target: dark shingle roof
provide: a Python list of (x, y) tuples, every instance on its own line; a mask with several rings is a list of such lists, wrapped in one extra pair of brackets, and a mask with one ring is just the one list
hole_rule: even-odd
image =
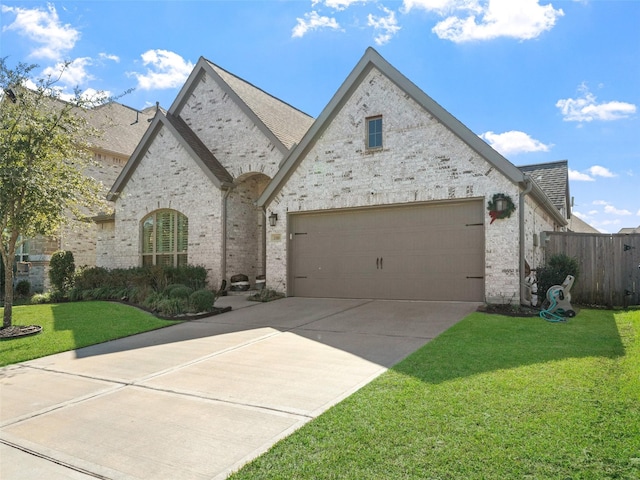
[(568, 199), (569, 195), (568, 178), (568, 162), (565, 160), (554, 162), (517, 167), (526, 174), (539, 185), (549, 198), (553, 204), (559, 211), (564, 212), (568, 217)]
[(209, 170), (219, 179), (221, 183), (233, 183), (233, 178), (225, 168), (220, 163), (210, 150), (204, 144), (182, 118), (171, 114), (167, 112), (166, 117), (182, 138), (191, 148)]
[(89, 124), (100, 132), (99, 136), (90, 142), (96, 147), (119, 154), (127, 158), (131, 155), (148, 128), (149, 122), (155, 115), (156, 106), (140, 111), (116, 102), (111, 102), (86, 111), (85, 116)]
[(222, 79), (256, 115), (288, 150), (295, 144), (299, 142), (315, 120), (312, 117), (243, 80), (209, 61), (207, 62)]

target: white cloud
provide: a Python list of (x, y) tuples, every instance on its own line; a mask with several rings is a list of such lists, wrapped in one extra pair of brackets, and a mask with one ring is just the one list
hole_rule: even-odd
[(638, 216), (640, 216), (640, 208), (636, 214)]
[(297, 18), (298, 24), (292, 29), (292, 37), (302, 37), (310, 31), (328, 28), (336, 30), (340, 30), (340, 26), (334, 17), (332, 18), (324, 16), (320, 16), (316, 11), (312, 11), (312, 12), (304, 14), (304, 18)]
[(564, 121), (590, 122), (595, 120), (606, 121), (612, 121), (627, 118), (636, 113), (637, 105), (619, 101), (613, 101), (602, 103), (598, 103), (596, 98), (584, 83), (578, 87), (579, 97), (574, 99), (570, 98), (557, 100), (556, 106), (561, 110)]
[(142, 54), (141, 57), (144, 65), (148, 67), (146, 74), (134, 72), (131, 74), (136, 77), (138, 81), (138, 87), (143, 90), (176, 88), (182, 86), (191, 72), (194, 66), (191, 62), (187, 61), (177, 54), (170, 51), (156, 49), (158, 50), (150, 50)]
[(594, 176), (604, 177), (607, 178), (611, 178), (616, 177), (616, 174), (615, 174), (605, 167), (594, 165), (588, 169), (589, 173)]
[(544, 32), (554, 27), (557, 19), (565, 14), (561, 9), (554, 9), (552, 4), (540, 5), (538, 0), (404, 0), (403, 8), (406, 13), (414, 8), (421, 8), (443, 15), (452, 14), (438, 23), (432, 30), (439, 38), (449, 40), (457, 43), (480, 40), (489, 40), (501, 37), (506, 37), (524, 40), (536, 38)]
[(553, 145), (547, 145), (537, 140), (532, 138), (524, 132), (518, 131), (510, 131), (499, 134), (489, 131), (479, 136), (486, 141), (496, 150), (505, 155), (533, 152), (541, 151), (548, 152)]
[(100, 53), (99, 56), (102, 59), (114, 61), (114, 62), (119, 63), (120, 61), (120, 57), (114, 54)]
[(382, 6), (382, 11), (388, 16), (384, 17), (377, 17), (371, 14), (368, 15), (368, 26), (373, 27), (376, 31), (380, 31), (374, 40), (377, 45), (386, 45), (400, 29), (401, 27), (398, 26), (396, 17), (394, 12)]
[(613, 215), (624, 216), (633, 215), (631, 214), (633, 213), (628, 210), (624, 209), (618, 209), (613, 206), (609, 204), (606, 204), (604, 208), (604, 213), (610, 214)]
[[(327, 7), (340, 11), (344, 10), (349, 7), (353, 4), (358, 3), (365, 3), (369, 0), (325, 0), (324, 3)], [(311, 3), (315, 6), (319, 1), (316, 0)]]
[(52, 80), (59, 77), (60, 83), (72, 87), (78, 86), (83, 84), (89, 80), (93, 80), (95, 78), (87, 72), (87, 68), (93, 64), (91, 58), (87, 57), (74, 59), (70, 64), (66, 65), (61, 61), (52, 67), (48, 67), (43, 70), (43, 74), (46, 76), (50, 76)]
[(591, 203), (594, 205), (608, 205), (608, 202), (607, 202), (603, 200), (596, 200)]
[(1, 13), (6, 14), (14, 14), (15, 18), (13, 22), (3, 27), (3, 31), (13, 30), (38, 45), (31, 53), (31, 57), (60, 60), (64, 54), (73, 48), (80, 37), (80, 32), (68, 24), (61, 23), (54, 5), (49, 4), (46, 10), (39, 8), (31, 9), (1, 5)]
[(569, 180), (578, 181), (594, 181), (594, 178), (586, 174), (579, 172), (575, 170), (569, 169), (568, 174)]
[(456, 10), (463, 10), (468, 12), (472, 11), (478, 13), (482, 13), (482, 8), (479, 4), (479, 0), (403, 0), (403, 8), (404, 12), (408, 12), (414, 8), (421, 8), (428, 11), (433, 11), (441, 14), (442, 15), (453, 12)]

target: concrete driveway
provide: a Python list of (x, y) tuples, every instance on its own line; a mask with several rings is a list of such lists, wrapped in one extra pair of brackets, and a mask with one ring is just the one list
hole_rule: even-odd
[(478, 304), (454, 303), (289, 298), (266, 304), (249, 303), (244, 297), (223, 297), (217, 305), (231, 304), (235, 310), (224, 314), (0, 369), (0, 478), (7, 480), (38, 479), (223, 479), (281, 439), (366, 384), (475, 309)]

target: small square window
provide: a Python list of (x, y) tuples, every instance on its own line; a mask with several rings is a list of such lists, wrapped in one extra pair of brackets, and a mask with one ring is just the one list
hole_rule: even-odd
[(367, 148), (370, 149), (382, 148), (382, 116), (367, 119)]

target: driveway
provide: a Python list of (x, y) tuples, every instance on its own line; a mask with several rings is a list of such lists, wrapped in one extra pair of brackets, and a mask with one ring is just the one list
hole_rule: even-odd
[(478, 304), (466, 303), (289, 298), (266, 304), (255, 304), (242, 297), (222, 297), (217, 304), (234, 306), (231, 312), (0, 369), (0, 478), (7, 480), (38, 479), (222, 479), (336, 403), (341, 401), (474, 310)]

